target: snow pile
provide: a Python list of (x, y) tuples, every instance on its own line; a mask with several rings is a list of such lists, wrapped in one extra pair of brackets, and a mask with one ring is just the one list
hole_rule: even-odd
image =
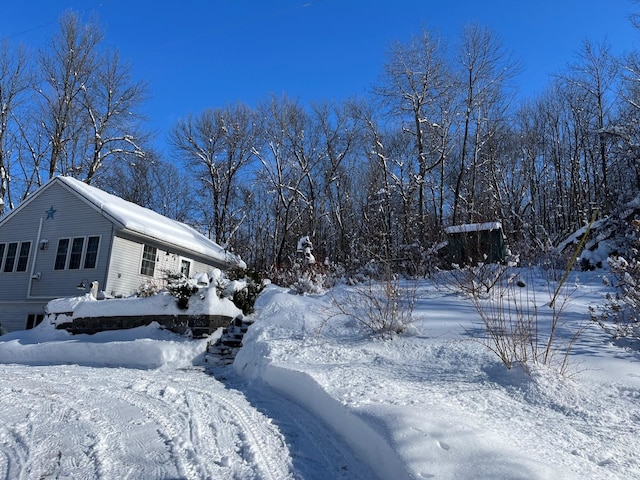
[(112, 316), (216, 315), (221, 315), (233, 318), (243, 314), (228, 298), (219, 298), (213, 284), (200, 290), (190, 298), (187, 310), (179, 309), (175, 297), (165, 292), (147, 297), (97, 300), (90, 294), (78, 297), (62, 298), (49, 302), (46, 307), (47, 315), (39, 326), (31, 330), (14, 332), (0, 337), (0, 363), (19, 363), (32, 365), (71, 364), (98, 366), (141, 368), (180, 368), (192, 365), (203, 357), (208, 339), (195, 340), (166, 330), (156, 323), (142, 327), (98, 333), (91, 335), (73, 335), (66, 331), (55, 329), (57, 325), (79, 318), (94, 318)]
[(154, 369), (163, 368), (171, 370), (178, 368), (191, 367), (204, 352), (208, 339), (195, 340), (163, 329), (156, 323), (147, 326), (130, 329), (96, 333), (92, 335), (73, 335), (64, 330), (58, 330), (52, 325), (45, 322), (32, 330), (13, 332), (0, 337), (0, 363), (35, 365), (55, 365), (74, 364), (87, 366), (135, 368), (140, 369)]
[[(249, 380), (260, 380), (303, 405), (331, 426), (381, 478), (536, 479), (631, 478), (640, 471), (640, 461), (629, 453), (640, 449), (640, 430), (635, 412), (640, 391), (636, 354), (607, 345), (597, 327), (588, 325), (572, 356), (573, 376), (567, 379), (543, 368), (534, 368), (530, 377), (520, 369), (507, 370), (488, 350), (468, 337), (478, 319), (469, 299), (441, 292), (427, 284), (422, 286), (417, 318), (410, 333), (385, 342), (363, 336), (349, 319), (333, 317), (332, 301), (340, 301), (349, 291), (345, 286), (323, 296), (296, 296), (278, 287), (269, 287), (256, 304), (258, 321), (250, 328), (234, 364), (235, 370)], [(565, 317), (575, 324), (563, 327), (567, 333), (588, 320), (587, 305), (602, 301), (602, 284), (595, 274), (588, 285), (581, 285)], [(545, 314), (545, 281), (536, 284), (540, 313)]]
[[(175, 297), (165, 291), (146, 297), (133, 297), (118, 299), (97, 300), (90, 294), (78, 297), (72, 297), (56, 299), (48, 303), (46, 307), (46, 313), (51, 315), (53, 321), (58, 324), (78, 318), (90, 318), (110, 316), (172, 315), (223, 315), (233, 318), (243, 313), (229, 298), (220, 298), (217, 293), (215, 283), (206, 287), (198, 289), (198, 292), (190, 297), (187, 309), (180, 309)], [(238, 288), (240, 282), (234, 282), (233, 287)], [(228, 291), (232, 294), (234, 290), (227, 287)]]

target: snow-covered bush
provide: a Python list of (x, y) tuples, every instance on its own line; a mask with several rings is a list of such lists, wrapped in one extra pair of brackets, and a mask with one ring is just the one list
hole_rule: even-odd
[(321, 294), (336, 283), (332, 274), (335, 270), (328, 260), (323, 263), (316, 262), (316, 260), (312, 253), (313, 246), (308, 236), (300, 237), (296, 250), (296, 254), (288, 259), (287, 265), (272, 273), (271, 277), (275, 284), (290, 288), (292, 292), (299, 294)]
[(352, 288), (347, 295), (338, 298), (334, 297), (333, 304), (336, 310), (335, 314), (345, 315), (353, 319), (358, 327), (366, 333), (385, 338), (391, 338), (395, 335), (405, 332), (414, 319), (413, 313), (417, 297), (417, 289), (415, 285), (404, 283), (396, 276), (390, 274), (382, 281), (367, 281)]
[[(636, 349), (640, 349), (640, 252), (637, 247), (632, 247), (627, 260), (623, 256), (610, 257), (608, 261), (611, 271), (616, 276), (616, 295), (608, 294), (604, 307), (598, 310), (590, 306), (591, 317), (602, 329), (616, 341), (627, 340), (626, 345)], [(640, 223), (635, 221), (635, 227), (640, 230)]]
[(310, 269), (299, 273), (298, 273), (293, 280), (290, 285), (291, 290), (298, 294), (320, 294), (324, 292), (324, 284), (327, 277), (321, 272), (314, 269)]
[(134, 296), (143, 298), (148, 297), (155, 295), (163, 289), (155, 279), (147, 279), (142, 283), (134, 293)]
[(188, 304), (190, 297), (198, 291), (198, 287), (195, 280), (191, 278), (187, 278), (184, 274), (177, 272), (166, 272), (165, 274), (167, 282), (167, 291), (176, 298), (178, 308), (184, 310), (188, 309)]
[(253, 270), (243, 269), (232, 269), (227, 274), (229, 281), (235, 283), (228, 283), (222, 291), (223, 295), (231, 294), (230, 297), (236, 306), (241, 309), (244, 315), (248, 315), (254, 311), (254, 305), (257, 298), (268, 282), (263, 279), (259, 273)]
[(304, 263), (307, 265), (311, 265), (316, 263), (315, 258), (312, 253), (313, 245), (309, 237), (310, 236), (304, 236), (299, 239), (297, 247), (297, 253), (304, 255)]

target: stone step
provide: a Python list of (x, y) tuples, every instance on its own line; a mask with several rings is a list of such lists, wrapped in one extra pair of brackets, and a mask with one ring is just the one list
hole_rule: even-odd
[(253, 320), (248, 320), (241, 317), (237, 317), (230, 322), (223, 330), (221, 335), (214, 344), (210, 345), (207, 349), (207, 354), (205, 361), (208, 359), (212, 362), (227, 364), (232, 363), (238, 350), (242, 345), (243, 338), (248, 329), (254, 322)]

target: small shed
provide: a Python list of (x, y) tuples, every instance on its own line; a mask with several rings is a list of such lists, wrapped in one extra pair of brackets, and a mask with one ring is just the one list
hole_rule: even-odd
[(505, 242), (501, 222), (496, 221), (483, 223), (466, 224), (447, 227), (445, 230), (448, 238), (448, 259), (450, 263), (461, 265), (474, 265), (480, 262), (489, 263), (499, 263), (505, 260), (506, 253)]

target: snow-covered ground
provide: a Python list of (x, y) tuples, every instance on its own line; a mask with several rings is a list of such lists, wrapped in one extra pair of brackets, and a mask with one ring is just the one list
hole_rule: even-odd
[[(546, 367), (534, 368), (529, 376), (517, 367), (508, 371), (492, 353), (470, 337), (479, 319), (468, 297), (421, 282), (415, 320), (407, 333), (390, 340), (375, 339), (362, 333), (352, 319), (334, 315), (333, 301), (344, 299), (351, 287), (341, 286), (324, 295), (301, 296), (271, 285), (259, 298), (255, 317), (233, 366), (212, 366), (202, 362), (207, 340), (189, 340), (152, 326), (127, 331), (73, 336), (44, 325), (28, 332), (16, 332), (0, 337), (0, 478), (178, 478), (421, 479), (425, 478), (462, 479), (640, 479), (640, 355), (611, 344), (598, 328), (589, 324), (588, 306), (600, 304), (606, 288), (597, 273), (573, 274), (570, 283), (576, 287), (564, 312), (561, 335), (569, 335), (574, 326), (587, 325), (571, 355), (569, 374), (561, 377)], [(540, 277), (534, 283), (541, 324), (547, 320), (548, 286)]]

